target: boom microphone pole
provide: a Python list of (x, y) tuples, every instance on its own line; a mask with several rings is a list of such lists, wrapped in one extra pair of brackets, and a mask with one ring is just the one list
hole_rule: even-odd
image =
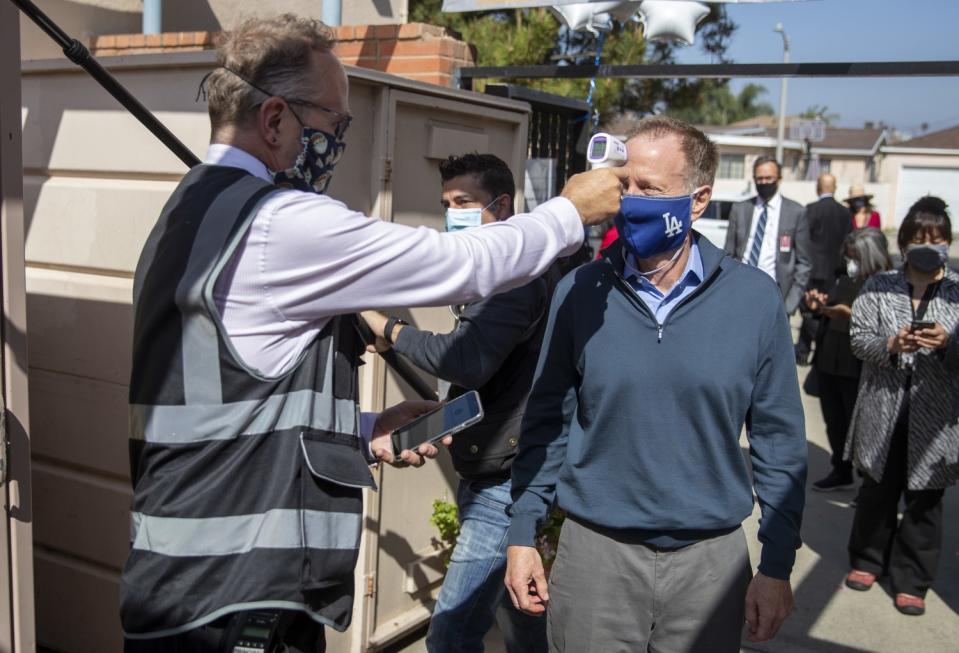
[[(11, 0), (11, 2), (55, 42), (60, 46), (68, 59), (83, 69), (92, 77), (114, 98), (135, 117), (186, 165), (191, 168), (201, 163), (200, 159), (168, 129), (112, 75), (96, 60), (85, 45), (68, 35), (52, 20), (30, 0)], [(388, 364), (421, 398), (435, 400), (437, 395), (396, 352), (391, 349), (380, 354)], [(357, 315), (361, 332), (367, 344), (371, 344), (375, 338), (362, 317)]]

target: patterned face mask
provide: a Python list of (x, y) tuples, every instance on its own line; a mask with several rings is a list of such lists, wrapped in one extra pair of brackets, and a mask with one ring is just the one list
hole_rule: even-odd
[(345, 149), (345, 143), (335, 135), (324, 131), (303, 126), (301, 138), (303, 149), (290, 169), (272, 172), (274, 184), (280, 187), (321, 194), (325, 193), (332, 177), (333, 169), (341, 157)]
[[(286, 102), (290, 111), (302, 127), (301, 137), (302, 149), (292, 167), (281, 171), (269, 170), (276, 186), (321, 194), (325, 192), (331, 180), (334, 167), (340, 159), (345, 149), (343, 138), (352, 121), (351, 115), (330, 109), (306, 100), (287, 98), (269, 92), (258, 86), (235, 70), (225, 66), (218, 66), (232, 74), (266, 97), (264, 99), (271, 97), (279, 97)], [(308, 127), (290, 105), (303, 105), (336, 117), (335, 134)], [(207, 79), (213, 73), (208, 73), (200, 83), (200, 92), (206, 95), (204, 85)]]

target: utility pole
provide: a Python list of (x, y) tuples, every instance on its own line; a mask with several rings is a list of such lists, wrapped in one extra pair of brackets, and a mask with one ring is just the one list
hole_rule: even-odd
[(143, 34), (160, 34), (162, 31), (162, 0), (144, 0), (143, 5), (142, 28)]
[[(783, 158), (787, 86), (787, 78), (783, 77), (781, 81), (776, 149), (775, 157), (780, 166), (784, 164)], [(783, 42), (783, 64), (789, 64), (789, 40), (784, 30), (783, 24), (780, 21), (773, 30), (782, 36)]]

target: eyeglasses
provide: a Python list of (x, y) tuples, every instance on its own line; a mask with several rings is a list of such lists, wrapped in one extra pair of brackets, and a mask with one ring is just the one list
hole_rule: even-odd
[[(330, 109), (307, 100), (289, 99), (269, 92), (258, 86), (238, 72), (227, 66), (218, 66), (229, 72), (266, 97), (252, 106), (259, 106), (270, 97), (280, 97), (289, 105), (296, 104), (319, 110), (333, 115), (336, 119), (334, 126), (334, 133), (338, 141), (342, 139), (353, 120), (353, 116), (349, 114)], [(204, 76), (200, 83), (200, 92), (204, 92), (204, 100), (206, 96), (204, 86), (207, 80), (213, 73), (212, 71)], [(291, 107), (291, 112), (304, 127), (305, 124)]]
[[(353, 120), (353, 116), (347, 113), (340, 112), (306, 100), (282, 98), (289, 104), (294, 104), (304, 106), (330, 114), (335, 117), (334, 128), (334, 133), (337, 139), (341, 140), (350, 126)], [(300, 116), (297, 116), (298, 121)], [(299, 121), (303, 124), (302, 120)]]

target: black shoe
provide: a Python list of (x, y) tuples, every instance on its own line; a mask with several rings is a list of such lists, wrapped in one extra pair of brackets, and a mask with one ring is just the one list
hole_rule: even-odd
[(853, 489), (855, 485), (854, 479), (851, 474), (846, 475), (833, 470), (828, 476), (816, 482), (812, 486), (812, 490), (823, 492)]

